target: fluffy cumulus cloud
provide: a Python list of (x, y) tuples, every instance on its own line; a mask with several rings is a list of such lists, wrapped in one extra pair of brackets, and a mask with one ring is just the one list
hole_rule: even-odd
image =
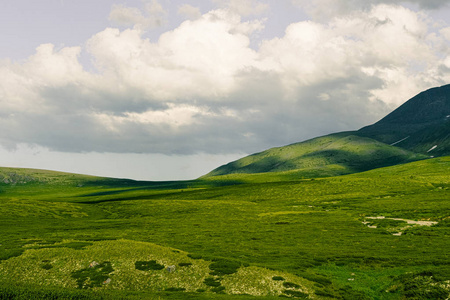
[[(243, 21), (235, 9), (223, 8), (199, 16), (196, 10), (186, 6), (182, 14), (194, 16), (173, 30), (166, 32), (154, 43), (145, 37), (142, 25), (143, 12), (121, 6), (113, 7), (111, 18), (134, 27), (127, 29), (108, 28), (91, 37), (83, 50), (79, 47), (57, 48), (50, 44), (40, 45), (33, 56), (22, 62), (0, 61), (0, 68), (0, 127), (0, 143), (8, 147), (24, 143), (40, 145), (58, 151), (92, 151), (179, 154), (252, 152), (336, 131), (357, 129), (376, 120), (421, 90), (450, 81), (450, 26), (437, 28), (424, 13), (418, 13), (397, 5), (378, 4), (366, 10), (334, 17), (326, 22), (306, 21), (291, 24), (286, 29), (284, 36), (262, 41), (257, 49), (250, 47), (252, 33), (264, 30), (264, 21), (257, 19)], [(89, 72), (81, 65), (79, 55), (85, 49), (91, 56), (96, 69)], [(145, 10), (161, 16), (163, 10), (153, 0)], [(255, 1), (244, 1), (245, 5), (260, 5)]]

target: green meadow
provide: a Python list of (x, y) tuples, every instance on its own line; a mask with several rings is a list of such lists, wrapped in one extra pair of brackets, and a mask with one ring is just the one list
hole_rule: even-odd
[(0, 168), (0, 299), (278, 299), (285, 297), (295, 299), (449, 299), (450, 289), (450, 156), (387, 167), (355, 174), (323, 178), (312, 178), (292, 171), (252, 174), (233, 174), (176, 182), (144, 182), (96, 177), (37, 170)]

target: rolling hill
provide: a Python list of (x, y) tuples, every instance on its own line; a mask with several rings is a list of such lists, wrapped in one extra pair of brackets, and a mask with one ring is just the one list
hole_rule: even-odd
[(450, 84), (423, 92), (409, 100), (391, 113), (376, 123), (353, 132), (341, 132), (281, 147), (274, 148), (242, 158), (219, 167), (201, 178), (207, 178), (232, 174), (252, 174), (259, 173), (296, 171), (297, 178), (308, 177), (324, 177), (355, 173), (381, 167), (399, 164), (434, 156), (441, 156), (450, 155)]
[(230, 174), (246, 174), (272, 172), (281, 172), (297, 170), (300, 177), (316, 177), (333, 176), (361, 172), (366, 170), (398, 164), (426, 158), (424, 155), (416, 154), (406, 150), (388, 145), (369, 138), (355, 136), (350, 133), (337, 133), (282, 147), (273, 148), (265, 151), (248, 156), (220, 167), (205, 175), (204, 178), (215, 176)]

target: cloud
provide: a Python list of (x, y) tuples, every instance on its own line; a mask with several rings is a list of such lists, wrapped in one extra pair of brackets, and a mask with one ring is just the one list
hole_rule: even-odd
[(197, 7), (192, 6), (188, 4), (183, 4), (178, 7), (178, 14), (190, 20), (195, 20), (201, 17), (201, 13), (199, 8)]
[[(450, 82), (449, 28), (433, 28), (426, 15), (398, 6), (379, 4), (370, 9), (332, 18), (326, 22), (306, 21), (290, 24), (286, 29), (284, 36), (262, 41), (257, 49), (250, 47), (250, 36), (263, 28), (263, 20), (242, 21), (240, 15), (227, 8), (211, 11), (194, 20), (187, 20), (173, 30), (164, 32), (155, 43), (146, 38), (142, 30), (136, 27), (126, 29), (108, 28), (91, 37), (84, 47), (56, 47), (48, 43), (38, 47), (35, 54), (23, 62), (0, 61), (0, 106), (0, 128), (0, 142), (10, 148), (24, 143), (39, 145), (53, 150), (71, 152), (161, 153), (166, 154), (222, 153), (252, 152), (297, 141), (332, 132), (356, 129), (375, 121), (410, 97), (427, 88)], [(89, 52), (96, 68), (95, 72), (86, 71), (78, 60), (82, 50)]]
[(373, 0), (366, 0), (362, 1), (358, 0), (290, 0), (293, 4), (298, 6), (308, 12), (315, 19), (325, 21), (335, 16), (343, 15), (362, 10), (368, 11), (374, 6), (382, 4), (395, 5), (400, 5), (404, 3), (409, 3), (418, 5), (420, 8), (429, 9), (437, 9), (450, 5), (450, 0)]
[(256, 0), (212, 0), (222, 8), (225, 8), (229, 10), (242, 16), (259, 15), (269, 10), (269, 5), (260, 1)]
[(111, 9), (109, 20), (120, 26), (129, 27), (134, 27), (138, 29), (144, 30), (156, 28), (161, 27), (166, 23), (167, 16), (167, 12), (157, 0), (153, 0), (149, 1), (144, 1), (144, 8), (140, 9), (135, 7), (128, 7), (124, 5), (120, 4), (114, 4)]

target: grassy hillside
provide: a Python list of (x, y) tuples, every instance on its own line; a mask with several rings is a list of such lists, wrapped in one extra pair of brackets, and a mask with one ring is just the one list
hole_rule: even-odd
[[(448, 252), (450, 245), (450, 157), (442, 157), (355, 174), (328, 178), (295, 180), (284, 173), (234, 175), (228, 183), (241, 182), (237, 185), (226, 185), (227, 179), (163, 183), (147, 183), (126, 181), (32, 170), (1, 169), (0, 198), (0, 299), (46, 299), (50, 298), (83, 299), (274, 299), (280, 296), (316, 299), (443, 299), (449, 298), (450, 260)], [(20, 176), (32, 176), (37, 180), (20, 179), (9, 181)], [(292, 181), (263, 182), (272, 181), (278, 176)]]
[(248, 156), (220, 167), (205, 175), (204, 178), (229, 174), (244, 174), (294, 171), (290, 175), (296, 174), (297, 178), (304, 178), (323, 177), (354, 173), (368, 170), (426, 158), (426, 156), (420, 155), (367, 138), (355, 136), (350, 133), (338, 133), (313, 139), (303, 142), (281, 147), (274, 148)]
[(440, 87), (431, 89), (418, 94), (381, 120), (374, 124), (363, 128), (356, 133), (359, 135), (369, 137), (388, 144), (394, 144), (399, 147), (420, 153), (437, 156), (441, 156), (450, 155), (450, 85)]
[(406, 102), (397, 109), (375, 124), (363, 128), (358, 131), (337, 133), (282, 147), (274, 148), (248, 156), (220, 167), (206, 174), (203, 178), (233, 174), (249, 174), (273, 172), (291, 172), (284, 177), (309, 178), (333, 176), (355, 173), (372, 169), (409, 162), (430, 157), (450, 155), (450, 84), (423, 92)]

